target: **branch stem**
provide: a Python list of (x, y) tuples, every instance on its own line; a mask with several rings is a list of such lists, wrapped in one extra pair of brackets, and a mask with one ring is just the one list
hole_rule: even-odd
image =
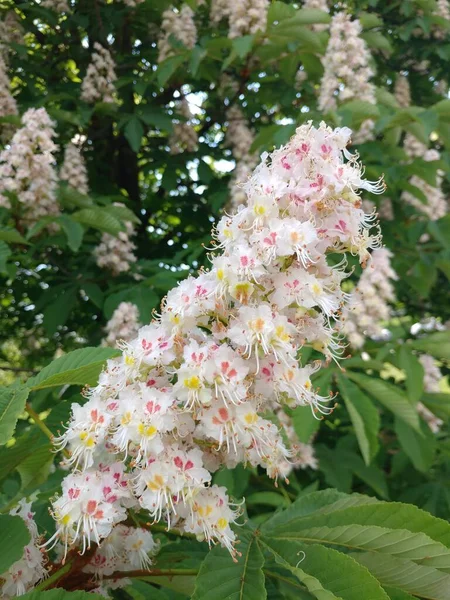
[[(34, 410), (28, 402), (26, 405), (26, 410), (29, 415), (35, 422), (38, 427), (51, 442), (53, 443), (54, 435), (44, 422)], [(63, 449), (62, 451), (65, 457), (68, 458), (70, 457), (70, 453), (67, 449)]]

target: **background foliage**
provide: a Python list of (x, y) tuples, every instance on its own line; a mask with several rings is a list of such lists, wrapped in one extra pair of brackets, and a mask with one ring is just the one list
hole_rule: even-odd
[[(5, 514), (21, 497), (34, 494), (38, 525), (44, 531), (53, 528), (46, 506), (64, 475), (45, 435), (34, 423), (38, 414), (50, 432), (59, 430), (83, 384), (95, 382), (104, 360), (116, 351), (96, 348), (104, 336), (104, 325), (122, 300), (137, 304), (142, 322), (148, 322), (164, 294), (183, 278), (206, 263), (211, 226), (229, 202), (229, 186), (236, 160), (226, 139), (228, 106), (238, 104), (255, 136), (252, 151), (255, 155), (286, 142), (298, 125), (310, 119), (357, 128), (367, 117), (375, 121), (376, 140), (357, 146), (369, 180), (384, 175), (395, 218), (381, 223), (385, 245), (392, 250), (397, 300), (385, 340), (370, 340), (340, 368), (332, 363), (316, 385), (338, 393), (336, 411), (323, 422), (314, 419), (308, 409), (296, 409), (293, 420), (301, 442), (313, 439), (320, 469), (293, 472), (289, 484), (275, 485), (256, 471), (220, 471), (215, 478), (237, 498), (245, 497), (250, 522), (242, 529), (240, 550), (246, 559), (234, 564), (220, 547), (209, 550), (193, 541), (169, 539), (157, 566), (187, 571), (178, 577), (138, 580), (117, 595), (123, 598), (220, 598), (357, 598), (364, 589), (364, 598), (402, 600), (413, 597), (450, 599), (450, 526), (450, 441), (446, 427), (434, 435), (417, 413), (419, 400), (447, 424), (450, 413), (450, 390), (443, 380), (440, 393), (426, 393), (419, 356), (424, 352), (434, 356), (445, 376), (450, 364), (449, 330), (433, 331), (449, 321), (450, 216), (430, 220), (401, 199), (414, 174), (434, 185), (438, 169), (445, 172), (443, 188), (447, 196), (450, 182), (450, 103), (447, 80), (450, 60), (449, 22), (435, 15), (436, 3), (430, 0), (388, 2), (375, 0), (347, 2), (351, 14), (360, 19), (375, 69), (376, 105), (353, 99), (325, 116), (317, 108), (318, 87), (324, 70), (321, 61), (327, 46), (330, 14), (287, 2), (271, 2), (266, 31), (229, 39), (226, 23), (210, 26), (208, 3), (187, 2), (194, 10), (198, 41), (191, 50), (172, 38), (173, 55), (158, 64), (157, 40), (163, 12), (172, 4), (163, 0), (147, 0), (132, 10), (122, 3), (76, 0), (71, 13), (63, 16), (34, 2), (1, 0), (1, 16), (14, 11), (25, 33), (23, 43), (9, 43), (9, 75), (21, 115), (27, 108), (44, 106), (57, 124), (60, 164), (64, 146), (78, 133), (86, 138), (83, 148), (89, 171), (90, 194), (83, 195), (60, 182), (58, 198), (64, 217), (58, 232), (44, 232), (41, 226), (22, 231), (10, 211), (0, 208), (0, 269), (2, 281), (0, 320), (0, 377), (5, 385), (0, 391), (0, 492)], [(96, 40), (109, 48), (117, 65), (117, 103), (89, 105), (80, 99), (80, 87)], [(104, 232), (117, 236), (128, 220), (136, 224), (137, 261), (128, 273), (115, 277), (98, 267), (92, 252)], [(176, 103), (182, 96), (189, 101), (199, 142), (195, 151), (170, 154), (170, 138), (180, 117)], [(441, 152), (439, 161), (407, 160), (402, 144), (407, 133)], [(407, 74), (412, 93), (411, 106), (399, 107), (393, 91), (398, 73)], [(236, 83), (231, 92), (220, 88), (224, 73)], [(436, 25), (445, 31), (441, 39), (429, 38)], [(385, 501), (408, 502), (415, 506), (395, 505), (393, 512)], [(66, 598), (56, 589), (41, 598)], [(307, 75), (299, 86), (297, 74), (300, 65)], [(76, 351), (45, 367), (59, 353)], [(17, 531), (14, 545), (24, 544), (23, 532)], [(120, 212), (112, 205), (118, 201), (127, 207)], [(1, 120), (18, 124), (17, 116)], [(21, 386), (26, 374), (35, 376)]]

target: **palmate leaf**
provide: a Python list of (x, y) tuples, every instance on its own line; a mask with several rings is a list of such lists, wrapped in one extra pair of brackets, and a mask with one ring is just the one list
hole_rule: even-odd
[(12, 436), (19, 416), (24, 410), (26, 401), (29, 394), (29, 389), (25, 387), (16, 385), (12, 385), (12, 386), (0, 388), (0, 445), (6, 444)]
[(429, 600), (450, 600), (450, 575), (436, 569), (422, 565), (418, 565), (412, 561), (395, 557), (368, 552), (369, 553), (352, 553), (351, 556), (362, 565), (368, 568), (370, 571), (383, 585), (398, 588), (410, 594)]
[(22, 557), (24, 548), (30, 541), (30, 534), (22, 518), (17, 516), (5, 515), (0, 515), (0, 529), (2, 536), (2, 542), (0, 550), (0, 574), (4, 573), (13, 564)]
[[(326, 527), (330, 528), (356, 525), (365, 526), (368, 530), (372, 526), (395, 530), (405, 530), (411, 533), (422, 533), (445, 547), (450, 547), (450, 524), (414, 506), (395, 502), (386, 502), (377, 501), (344, 508), (338, 502), (327, 506), (328, 513), (314, 513), (304, 516), (298, 509), (297, 503), (293, 504), (281, 514), (274, 517), (265, 523), (262, 528), (265, 534), (281, 537), (287, 537), (302, 540), (302, 531), (314, 528)], [(374, 538), (381, 533), (374, 530)], [(316, 491), (316, 495), (321, 493)]]
[(54, 361), (40, 371), (38, 375), (28, 380), (27, 385), (32, 390), (36, 390), (64, 385), (95, 385), (102, 368), (107, 359), (115, 357), (119, 355), (120, 351), (109, 348), (102, 348), (88, 347), (71, 352)]
[(367, 397), (356, 385), (343, 376), (339, 376), (338, 381), (339, 390), (343, 398), (351, 420), (354, 427), (359, 446), (366, 465), (370, 464), (372, 458), (376, 455), (379, 445), (377, 436), (380, 426), (380, 418), (377, 410), (373, 403)]
[(292, 541), (286, 542), (264, 537), (260, 540), (273, 554), (278, 563), (292, 572), (307, 588), (312, 595), (319, 600), (362, 600), (389, 600), (388, 596), (379, 583), (369, 572), (350, 557), (330, 548), (315, 544), (307, 545)]
[(246, 528), (240, 532), (239, 552), (241, 553), (236, 562), (233, 562), (228, 551), (217, 546), (208, 554), (200, 569), (196, 582), (195, 589), (192, 600), (236, 600), (263, 600), (267, 597), (264, 574), (262, 570), (264, 563), (264, 556), (257, 542), (255, 532)]
[(331, 527), (313, 527), (288, 533), (273, 534), (271, 539), (275, 539), (281, 543), (288, 543), (295, 541), (310, 543), (322, 543), (345, 548), (371, 551), (409, 559), (415, 562), (450, 572), (450, 550), (443, 545), (420, 533), (414, 533), (401, 529), (392, 529), (376, 526), (367, 526), (356, 524)]
[(407, 423), (414, 429), (420, 432), (420, 424), (418, 414), (413, 404), (408, 399), (405, 394), (396, 387), (388, 382), (365, 375), (348, 371), (347, 377), (356, 383), (356, 384), (375, 398), (389, 410), (401, 419)]

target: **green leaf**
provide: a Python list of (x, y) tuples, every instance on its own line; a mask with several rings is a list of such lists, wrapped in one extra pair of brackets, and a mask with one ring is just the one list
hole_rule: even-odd
[(66, 215), (60, 215), (55, 221), (60, 224), (65, 233), (67, 237), (69, 248), (74, 252), (78, 252), (81, 245), (84, 233), (84, 230), (81, 224), (73, 220), (70, 216)]
[(106, 211), (120, 221), (129, 221), (133, 223), (139, 224), (140, 220), (135, 214), (132, 210), (125, 206), (120, 206), (115, 204), (111, 204), (104, 207), (105, 212)]
[(412, 561), (391, 556), (373, 553), (352, 553), (351, 556), (357, 561), (368, 569), (383, 585), (397, 588), (413, 595), (430, 600), (450, 600), (450, 575), (441, 571), (426, 566), (418, 565)]
[(425, 352), (439, 359), (445, 359), (450, 360), (450, 331), (443, 331), (441, 332), (436, 332), (426, 337), (416, 340), (411, 343), (412, 348)]
[(92, 228), (108, 233), (114, 236), (118, 236), (119, 232), (124, 230), (124, 225), (104, 208), (98, 207), (92, 207), (90, 208), (86, 208), (73, 213), (72, 218), (76, 221)]
[(417, 412), (404, 394), (392, 384), (366, 375), (349, 371), (346, 376), (355, 382), (359, 386), (375, 398), (388, 409), (416, 430), (420, 432), (420, 427), (419, 418)]
[(180, 65), (185, 62), (186, 58), (184, 54), (168, 58), (159, 64), (157, 72), (157, 79), (159, 86), (163, 87), (176, 71)]
[(58, 195), (58, 199), (60, 204), (67, 207), (71, 207), (84, 208), (92, 206), (93, 202), (89, 196), (82, 194), (79, 191), (64, 183), (61, 183), (59, 188)]
[(0, 445), (6, 444), (11, 438), (13, 434), (19, 415), (24, 411), (27, 398), (29, 394), (29, 390), (27, 387), (12, 385), (12, 386), (0, 388)]
[(366, 31), (361, 34), (361, 36), (366, 42), (369, 47), (383, 52), (388, 55), (392, 54), (393, 48), (391, 43), (388, 38), (378, 31)]
[(86, 282), (82, 284), (84, 291), (89, 298), (98, 308), (102, 309), (104, 301), (104, 295), (99, 285), (90, 282)]
[(78, 287), (72, 286), (64, 290), (56, 297), (54, 301), (47, 305), (43, 312), (43, 325), (45, 330), (49, 335), (53, 335), (59, 327), (64, 325), (69, 317), (77, 301)]
[(99, 375), (106, 360), (120, 355), (120, 351), (107, 348), (99, 348), (89, 347), (73, 351), (57, 359), (41, 370), (38, 375), (28, 380), (27, 384), (32, 390), (36, 390), (64, 385), (95, 385)]
[(395, 430), (401, 446), (417, 470), (423, 473), (428, 473), (434, 461), (437, 444), (435, 437), (429, 428), (425, 423), (421, 422), (421, 435), (404, 422), (396, 418), (395, 421)]
[(363, 121), (367, 119), (373, 119), (379, 117), (379, 110), (376, 105), (366, 102), (359, 100), (351, 100), (342, 105), (339, 109), (337, 114), (347, 115), (351, 115), (351, 122), (359, 124)]
[(232, 39), (232, 47), (236, 53), (240, 58), (244, 58), (250, 51), (253, 45), (254, 35), (247, 35), (240, 37)]
[(143, 122), (148, 125), (152, 125), (160, 129), (165, 130), (170, 133), (173, 129), (172, 119), (164, 112), (157, 106), (151, 106), (147, 105), (142, 107), (141, 106), (137, 109), (137, 113)]
[(140, 120), (137, 116), (133, 115), (128, 121), (124, 129), (124, 134), (131, 147), (133, 152), (137, 153), (140, 149), (143, 135), (144, 135), (144, 128)]
[(338, 376), (338, 386), (350, 416), (364, 461), (368, 465), (377, 453), (379, 447), (378, 438), (378, 434), (380, 427), (380, 418), (377, 410), (368, 397), (354, 384), (342, 375)]
[(406, 375), (406, 379), (405, 383), (408, 397), (414, 405), (419, 401), (424, 391), (423, 386), (424, 369), (417, 357), (413, 354), (409, 348), (404, 345), (400, 347), (399, 358), (399, 362), (401, 369), (405, 371)]
[(321, 420), (315, 417), (312, 412), (311, 408), (306, 406), (304, 407), (299, 406), (289, 411), (295, 431), (299, 439), (303, 443), (309, 443), (312, 437), (318, 430), (320, 428)]
[(13, 446), (0, 448), (0, 482), (13, 471), (24, 461), (30, 456), (41, 446), (43, 441), (47, 444), (48, 441), (39, 430), (34, 430), (32, 431), (20, 436)]
[(130, 286), (120, 291), (110, 295), (105, 299), (103, 310), (107, 319), (110, 319), (114, 311), (120, 303), (126, 301), (134, 303), (138, 308), (141, 322), (147, 322), (151, 320), (153, 310), (157, 305), (159, 298), (153, 290), (144, 284), (137, 284), (139, 285)]
[(307, 588), (317, 600), (361, 600), (389, 600), (389, 598), (378, 582), (367, 569), (363, 568), (352, 558), (335, 550), (316, 544), (307, 545), (296, 542), (286, 541), (281, 542), (272, 538), (263, 537), (262, 541), (273, 554), (280, 565), (290, 570)]
[(4, 573), (17, 561), (22, 557), (24, 548), (30, 541), (30, 534), (22, 518), (17, 516), (5, 515), (0, 515), (0, 530), (2, 534), (2, 543), (0, 551), (0, 573)]
[(235, 563), (227, 550), (217, 546), (211, 550), (202, 564), (198, 575), (192, 600), (211, 600), (212, 589), (214, 600), (263, 600), (267, 597), (264, 574), (262, 570), (264, 563), (264, 557), (259, 546), (254, 532), (243, 529), (240, 534), (239, 551), (241, 555)]
[(333, 512), (333, 511), (351, 506), (368, 503), (375, 503), (378, 501), (365, 496), (355, 494), (351, 495), (342, 493), (334, 489), (330, 489), (315, 491), (299, 498), (286, 510), (274, 514), (260, 529), (269, 535), (288, 524), (291, 526), (295, 525), (296, 521), (313, 514)]
[(12, 253), (9, 247), (4, 241), (0, 241), (0, 272), (6, 272), (7, 261), (9, 257), (10, 257)]
[(440, 242), (443, 247), (450, 250), (450, 215), (448, 215), (436, 221), (430, 221), (427, 226), (428, 230), (435, 239)]
[(29, 242), (15, 229), (9, 227), (5, 227), (1, 226), (0, 229), (0, 241), (2, 241), (10, 243), (29, 244)]
[(22, 484), (21, 489), (22, 494), (26, 496), (35, 491), (38, 486), (45, 482), (49, 474), (51, 466), (53, 462), (54, 457), (51, 444), (46, 444), (48, 445), (42, 446), (17, 466), (17, 470), (20, 475)]
[[(335, 533), (349, 538), (348, 542), (342, 544), (350, 549), (355, 548), (376, 550), (381, 552), (390, 550), (385, 548), (383, 537), (387, 531), (376, 530), (372, 533), (368, 530), (372, 527), (405, 532), (391, 538), (399, 539), (398, 554), (404, 553), (426, 564), (429, 560), (432, 566), (436, 566), (436, 561), (444, 561), (438, 564), (450, 569), (448, 550), (450, 539), (450, 524), (412, 505), (395, 502), (374, 501), (348, 507), (343, 503), (336, 502), (328, 506), (326, 511), (317, 512), (306, 515), (299, 515), (295, 503), (287, 509), (264, 524), (261, 529), (272, 537), (316, 542), (325, 541), (321, 536), (327, 535), (331, 537), (335, 534), (328, 530), (346, 526), (351, 527), (361, 535), (358, 544), (356, 536), (352, 543), (351, 534), (342, 529), (337, 529)], [(361, 502), (361, 496), (357, 496), (356, 500)], [(314, 529), (316, 537), (312, 537)], [(420, 536), (408, 534), (421, 534)], [(405, 539), (408, 543), (403, 545)], [(343, 538), (339, 542), (345, 542)], [(422, 536), (427, 536), (427, 540)]]

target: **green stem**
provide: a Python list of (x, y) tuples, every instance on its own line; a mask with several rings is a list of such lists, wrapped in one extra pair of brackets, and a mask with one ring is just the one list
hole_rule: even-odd
[[(52, 443), (54, 439), (54, 435), (51, 431), (34, 410), (28, 402), (26, 405), (26, 410), (29, 415), (34, 421), (38, 427)], [(70, 457), (70, 453), (67, 449), (63, 449), (62, 451), (65, 457), (68, 458)]]
[(264, 569), (264, 572), (268, 577), (282, 581), (294, 587), (307, 591), (307, 588), (286, 577), (284, 577), (278, 574), (273, 572), (266, 569)]
[(70, 561), (65, 564), (65, 565), (35, 587), (35, 590), (45, 590), (52, 586), (56, 582), (67, 574), (71, 569), (73, 563)]

